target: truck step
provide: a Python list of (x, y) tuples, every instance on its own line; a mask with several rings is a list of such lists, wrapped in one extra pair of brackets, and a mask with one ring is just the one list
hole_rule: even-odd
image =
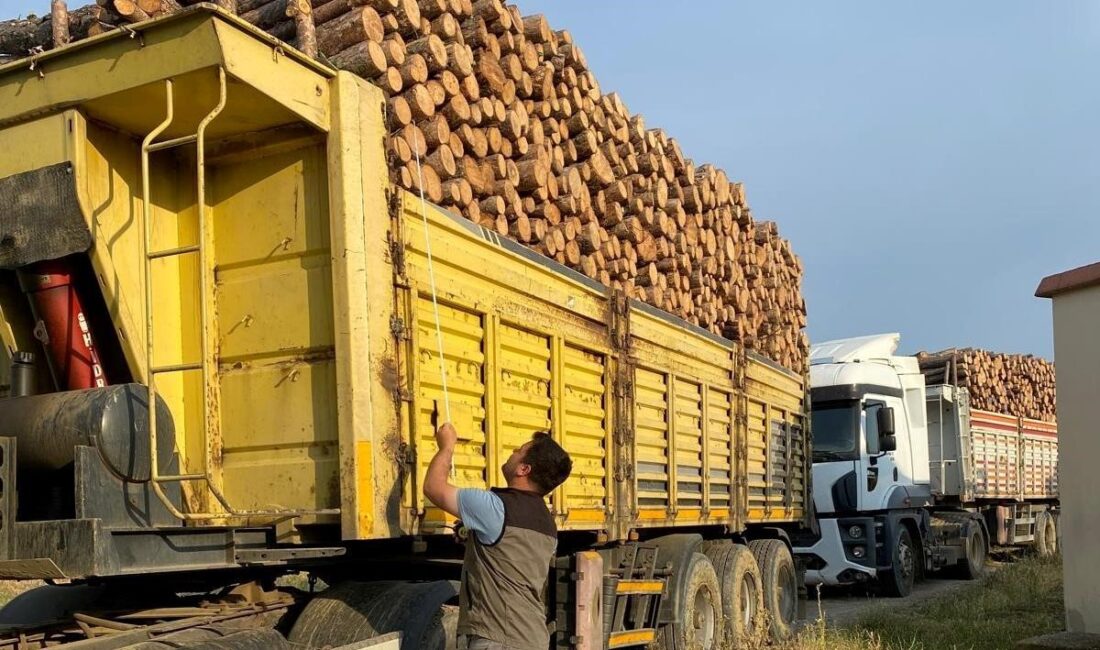
[(612, 632), (608, 639), (607, 649), (624, 648), (649, 644), (656, 640), (657, 636), (657, 630), (650, 628), (627, 631)]

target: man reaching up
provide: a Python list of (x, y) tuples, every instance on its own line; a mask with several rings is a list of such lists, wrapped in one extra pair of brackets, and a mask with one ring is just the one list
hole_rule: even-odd
[(556, 553), (557, 529), (543, 498), (568, 478), (572, 468), (570, 456), (546, 433), (535, 433), (530, 440), (514, 451), (502, 468), (508, 487), (485, 490), (469, 488), (459, 489), (449, 483), (448, 478), (458, 434), (449, 422), (436, 431), (438, 450), (428, 469), (423, 494), (439, 508), (460, 519), (469, 531), (462, 574), (458, 634), (465, 638), (467, 650), (546, 650), (549, 646), (544, 595), (550, 567)]

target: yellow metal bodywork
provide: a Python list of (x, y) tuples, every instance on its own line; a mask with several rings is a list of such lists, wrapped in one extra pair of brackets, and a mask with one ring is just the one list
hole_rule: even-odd
[[(537, 431), (549, 431), (574, 457), (574, 474), (549, 500), (562, 530), (594, 530), (620, 539), (636, 528), (720, 525), (736, 531), (751, 523), (800, 521), (805, 514), (807, 475), (804, 385), (799, 377), (668, 315), (630, 301), (628, 338), (623, 346), (616, 342), (613, 293), (500, 238), (402, 192), (396, 226), (402, 241), (398, 302), (406, 351), (400, 365), (404, 408), (402, 439), (412, 441), (416, 463), (403, 490), (406, 515), (402, 525), (427, 534), (450, 526), (449, 516), (424, 501), (419, 482), (434, 451), (433, 431), (447, 398), (461, 438), (455, 461), (457, 484), (472, 487), (498, 486), (503, 479), (499, 469), (510, 453)], [(443, 394), (425, 229), (431, 242), (448, 395)], [(633, 421), (632, 428), (616, 421), (617, 413)]]
[[(638, 528), (720, 526), (733, 532), (758, 523), (799, 521), (806, 515), (807, 469), (804, 381), (735, 345), (624, 297), (405, 192), (390, 188), (384, 150), (384, 100), (380, 91), (350, 74), (332, 72), (258, 34), (235, 18), (204, 8), (140, 26), (140, 37), (102, 36), (44, 56), (34, 71), (15, 65), (0, 68), (0, 149), (0, 177), (69, 161), (94, 244), (89, 256), (135, 382), (147, 377), (145, 324), (154, 317), (156, 366), (195, 362), (206, 331), (216, 363), (206, 395), (197, 370), (162, 375), (157, 384), (173, 415), (183, 473), (209, 471), (209, 479), (236, 509), (340, 511), (297, 517), (286, 541), (294, 541), (305, 525), (334, 527), (346, 541), (446, 532), (453, 521), (422, 498), (422, 476), (435, 449), (432, 431), (447, 410), (461, 433), (455, 476), (461, 486), (502, 486), (501, 463), (536, 431), (547, 431), (573, 455), (575, 472), (548, 500), (562, 529), (592, 531), (605, 540), (626, 539)], [(216, 102), (219, 68), (229, 76), (228, 104), (210, 126), (206, 146), (206, 254), (211, 267), (207, 318), (201, 322), (198, 257), (180, 254), (152, 264), (153, 304), (144, 301), (140, 142), (166, 115), (164, 80), (175, 84), (177, 120), (162, 139), (187, 135)], [(149, 178), (155, 252), (198, 244), (197, 174), (193, 148), (153, 153)], [(6, 349), (28, 344), (19, 293), (0, 280), (0, 333)], [(194, 513), (218, 509), (208, 493), (197, 483), (186, 485), (186, 508)], [(434, 279), (448, 391), (444, 394), (431, 289)], [(6, 355), (0, 355), (0, 385), (6, 370)]]

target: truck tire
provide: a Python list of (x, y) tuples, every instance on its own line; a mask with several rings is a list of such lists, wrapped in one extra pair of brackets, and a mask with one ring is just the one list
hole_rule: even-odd
[(958, 561), (958, 568), (962, 579), (973, 580), (980, 578), (984, 573), (986, 560), (988, 553), (988, 542), (979, 521), (973, 519), (965, 524), (965, 531), (963, 540), (964, 548), (964, 557)]
[(879, 583), (885, 595), (892, 597), (904, 597), (909, 595), (912, 590), (917, 570), (917, 548), (913, 542), (908, 528), (900, 524), (890, 547), (891, 566), (889, 570), (880, 573)]
[(337, 647), (391, 632), (401, 632), (404, 642), (411, 648), (426, 648), (421, 642), (439, 616), (440, 608), (457, 594), (455, 583), (446, 581), (424, 582), (388, 582), (345, 582), (315, 596), (306, 606), (290, 631), (289, 640), (297, 647)]
[(664, 626), (661, 631), (659, 647), (663, 650), (718, 650), (723, 647), (723, 637), (721, 589), (714, 567), (704, 553), (695, 552), (687, 562), (678, 569), (682, 574), (683, 591), (677, 618), (679, 622)]
[(749, 542), (749, 548), (760, 570), (764, 605), (764, 611), (767, 617), (770, 635), (775, 640), (784, 640), (792, 636), (798, 609), (798, 593), (797, 574), (789, 548), (781, 539), (762, 539)]
[(1034, 546), (1036, 551), (1040, 556), (1047, 557), (1055, 555), (1058, 551), (1058, 537), (1057, 530), (1054, 518), (1049, 511), (1042, 511), (1036, 517), (1035, 525)]
[(444, 605), (428, 626), (421, 643), (424, 650), (457, 650), (457, 628), (459, 612), (458, 606)]
[(190, 643), (180, 644), (173, 642), (162, 643), (154, 641), (122, 649), (125, 650), (190, 650), (291, 650), (291, 646), (285, 638), (274, 629), (263, 629), (261, 630), (239, 630), (220, 637)]
[(762, 623), (764, 604), (761, 572), (753, 555), (747, 546), (723, 540), (716, 542), (704, 542), (701, 548), (711, 561), (717, 574), (720, 586), (727, 647), (739, 648), (750, 644), (757, 639)]
[(39, 627), (60, 622), (70, 622), (73, 614), (77, 612), (93, 610), (97, 603), (103, 603), (108, 597), (108, 590), (103, 585), (78, 584), (80, 585), (45, 585), (33, 588), (16, 596), (0, 609), (0, 626), (9, 627)]

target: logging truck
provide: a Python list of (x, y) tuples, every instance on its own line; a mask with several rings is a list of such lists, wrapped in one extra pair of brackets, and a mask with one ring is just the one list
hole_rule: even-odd
[[(404, 648), (453, 648), (462, 531), (454, 520), (422, 498), (422, 479), (434, 449), (434, 421), (445, 410), (461, 435), (453, 473), (459, 486), (500, 486), (502, 461), (535, 431), (548, 431), (574, 457), (574, 474), (547, 499), (560, 532), (558, 560), (548, 570), (548, 624), (555, 648), (713, 648), (764, 630), (785, 635), (797, 613), (802, 577), (790, 541), (811, 521), (806, 379), (744, 347), (635, 300), (389, 184), (383, 93), (350, 73), (334, 71), (213, 6), (198, 7), (73, 44), (0, 68), (0, 423), (0, 578), (50, 580), (0, 610), (0, 647), (145, 648), (358, 648), (377, 635), (400, 633)], [(287, 574), (308, 574), (308, 585), (283, 586)]]
[(819, 532), (796, 539), (795, 554), (804, 560), (808, 585), (836, 585), (878, 582), (885, 594), (905, 597), (922, 573), (951, 568), (968, 580), (982, 575), (989, 546), (1033, 546), (1044, 555), (1057, 549), (1057, 432), (1054, 423), (971, 409), (968, 390), (953, 383), (927, 386), (916, 357), (895, 355), (900, 335), (885, 334), (819, 343), (811, 348), (811, 380), (813, 447), (813, 490)]

